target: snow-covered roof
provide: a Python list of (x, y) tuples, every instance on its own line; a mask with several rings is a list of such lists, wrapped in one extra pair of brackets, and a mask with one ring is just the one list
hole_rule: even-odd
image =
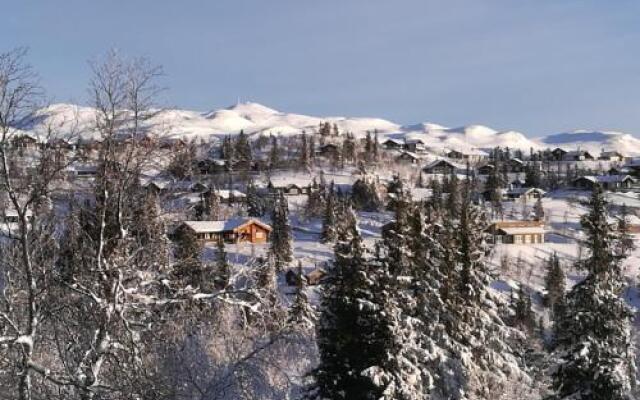
[(223, 189), (225, 190), (217, 190), (216, 192), (220, 198), (224, 199), (228, 199), (232, 197), (235, 198), (243, 198), (247, 196), (242, 192), (234, 189), (235, 190), (229, 190)]
[(567, 157), (568, 156), (580, 156), (587, 155), (587, 154), (591, 156), (591, 155), (592, 154), (585, 150), (574, 150), (566, 152)]
[(419, 157), (416, 153), (408, 151), (404, 151), (397, 157), (408, 156), (414, 159), (419, 159)]
[(586, 175), (588, 176), (583, 176), (575, 179), (574, 182), (581, 179), (585, 179), (590, 181), (594, 183), (614, 183), (623, 182), (629, 180), (635, 181), (635, 179), (628, 175)]
[(517, 194), (521, 195), (530, 193), (531, 192), (537, 192), (543, 195), (543, 194), (547, 193), (543, 190), (538, 188), (514, 188), (508, 191), (509, 194)]
[(603, 151), (605, 152), (601, 152), (601, 157), (607, 157), (616, 156), (623, 157), (623, 154), (617, 151)]
[(464, 169), (465, 167), (447, 160), (441, 159), (437, 159), (424, 166), (424, 169), (429, 169), (434, 167), (442, 163), (448, 164), (448, 165), (457, 169)]
[(510, 227), (500, 228), (498, 229), (508, 235), (527, 234), (545, 234), (545, 229), (541, 226), (535, 226), (531, 227)]
[(382, 142), (383, 144), (388, 142), (399, 145), (403, 145), (404, 144), (404, 140), (398, 139), (389, 138)]
[(183, 223), (197, 233), (224, 232), (233, 231), (248, 224), (254, 223), (268, 230), (272, 230), (270, 226), (256, 219), (238, 218), (232, 218), (232, 219), (217, 221), (184, 221)]

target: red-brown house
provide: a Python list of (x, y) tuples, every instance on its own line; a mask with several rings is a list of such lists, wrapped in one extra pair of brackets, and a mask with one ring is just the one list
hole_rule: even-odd
[(267, 242), (272, 228), (268, 225), (256, 219), (250, 218), (232, 218), (232, 219), (220, 221), (185, 221), (176, 229), (187, 229), (195, 233), (199, 240), (206, 242), (216, 242), (221, 239), (229, 243), (240, 243), (245, 242), (258, 244)]

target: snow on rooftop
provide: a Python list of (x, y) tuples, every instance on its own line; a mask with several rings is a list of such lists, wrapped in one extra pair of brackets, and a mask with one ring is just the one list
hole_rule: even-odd
[(191, 228), (195, 233), (219, 232), (232, 231), (251, 222), (257, 223), (270, 230), (269, 226), (257, 220), (248, 218), (230, 218), (232, 219), (217, 221), (184, 221), (183, 223)]

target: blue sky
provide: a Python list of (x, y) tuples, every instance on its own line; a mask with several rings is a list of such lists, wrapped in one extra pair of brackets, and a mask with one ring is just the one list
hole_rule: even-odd
[(628, 0), (605, 1), (521, 0), (217, 0), (118, 0), (88, 1), (12, 0), (3, 6), (3, 20), (0, 24), (0, 52), (19, 46), (30, 47), (30, 61), (39, 72), (49, 94), (57, 101), (85, 102), (89, 70), (87, 61), (114, 47), (130, 56), (145, 56), (164, 67), (166, 75), (162, 83), (169, 88), (162, 101), (167, 105), (204, 111), (231, 105), (238, 99), (258, 102), (285, 111), (321, 115), (378, 116), (404, 124), (429, 121), (451, 126), (479, 123), (503, 130), (512, 129), (534, 136), (581, 128), (621, 130), (640, 135), (640, 12), (640, 2)]

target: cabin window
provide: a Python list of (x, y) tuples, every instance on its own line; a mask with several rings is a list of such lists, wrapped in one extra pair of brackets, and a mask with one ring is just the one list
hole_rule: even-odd
[(514, 243), (517, 244), (522, 244), (523, 240), (522, 235), (514, 235)]
[(264, 238), (264, 233), (261, 231), (256, 231), (255, 236), (257, 239), (261, 239)]

